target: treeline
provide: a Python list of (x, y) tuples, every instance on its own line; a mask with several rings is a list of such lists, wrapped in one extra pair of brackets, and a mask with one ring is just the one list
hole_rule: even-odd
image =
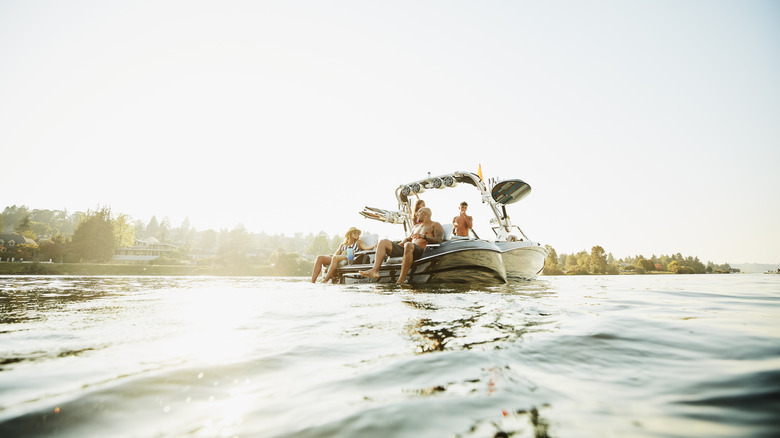
[[(30, 210), (27, 206), (15, 206), (5, 207), (0, 217), (0, 232), (21, 234), (36, 243), (0, 246), (0, 260), (25, 260), (73, 263), (107, 263), (118, 248), (132, 246), (136, 239), (143, 240), (153, 237), (160, 242), (172, 245), (177, 249), (151, 263), (159, 265), (194, 265), (215, 268), (221, 272), (239, 274), (255, 272), (271, 272), (276, 275), (311, 275), (313, 255), (333, 253), (344, 237), (321, 232), (317, 235), (298, 233), (292, 236), (281, 234), (252, 233), (239, 223), (233, 229), (207, 230), (200, 231), (191, 226), (188, 218), (175, 227), (166, 216), (160, 221), (154, 215), (148, 222), (123, 214), (113, 214), (110, 208), (100, 207), (94, 211), (72, 213), (65, 210)], [(600, 246), (574, 254), (559, 254), (548, 245), (549, 253), (545, 263), (543, 275), (573, 275), (634, 273), (638, 274), (668, 272), (684, 274), (737, 272), (727, 264), (702, 263), (698, 258), (679, 254), (645, 257), (641, 255), (616, 259)]]
[(644, 274), (649, 273), (664, 273), (687, 274), (720, 273), (740, 272), (738, 269), (732, 269), (728, 263), (718, 265), (710, 261), (705, 265), (696, 257), (689, 256), (685, 257), (679, 253), (672, 255), (651, 256), (647, 258), (642, 255), (631, 256), (619, 259), (615, 259), (611, 253), (607, 254), (601, 246), (593, 246), (590, 252), (584, 250), (575, 254), (558, 254), (552, 246), (546, 245), (548, 254), (542, 275), (577, 275), (600, 274), (614, 275), (624, 273)]
[(323, 231), (317, 235), (298, 233), (292, 236), (281, 234), (251, 233), (240, 223), (232, 229), (208, 230), (200, 231), (191, 226), (187, 217), (179, 226), (173, 226), (167, 216), (160, 221), (154, 216), (148, 221), (137, 220), (125, 214), (114, 214), (108, 207), (100, 207), (94, 211), (72, 213), (56, 210), (30, 210), (27, 206), (13, 206), (5, 208), (0, 216), (0, 232), (21, 234), (34, 241), (34, 245), (24, 243), (0, 248), (0, 260), (25, 260), (73, 263), (107, 263), (118, 248), (132, 246), (136, 240), (146, 240), (151, 237), (177, 248), (168, 255), (152, 262), (156, 264), (165, 265), (192, 264), (222, 268), (225, 273), (241, 273), (252, 272), (252, 266), (270, 266), (275, 275), (310, 275), (312, 268), (311, 255), (332, 253), (342, 240), (341, 236), (327, 236)]

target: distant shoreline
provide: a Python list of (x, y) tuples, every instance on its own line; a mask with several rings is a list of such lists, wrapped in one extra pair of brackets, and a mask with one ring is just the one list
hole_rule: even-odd
[(134, 265), (78, 263), (0, 262), (0, 275), (47, 275), (70, 276), (276, 276), (271, 265), (261, 266), (250, 266), (239, 268), (190, 266), (178, 265)]
[[(279, 276), (308, 277), (308, 275), (281, 275), (275, 272), (272, 265), (255, 266), (248, 266), (240, 268), (194, 266), (174, 265), (132, 265), (110, 264), (74, 263), (8, 262), (0, 262), (0, 275), (44, 275), (67, 276), (257, 276), (268, 277)], [(622, 272), (617, 275), (671, 275), (675, 273), (669, 272), (650, 271), (643, 274), (632, 272)], [(567, 276), (578, 274), (561, 274), (559, 275), (542, 275), (542, 277)], [(585, 275), (597, 275), (595, 274), (581, 274)], [(696, 274), (683, 274), (687, 275), (698, 275)]]

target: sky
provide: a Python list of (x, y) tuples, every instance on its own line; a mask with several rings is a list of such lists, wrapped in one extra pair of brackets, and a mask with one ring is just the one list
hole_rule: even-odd
[[(177, 227), (186, 217), (196, 229), (232, 229), (240, 223), (252, 232), (343, 234), (350, 225), (388, 237), (400, 237), (403, 228), (363, 219), (358, 213), (365, 205), (396, 210), (395, 187), (427, 176), (482, 169), (485, 178), (518, 178), (530, 183), (533, 193), (507, 210), (530, 239), (553, 246), (559, 254), (577, 252), (599, 245), (616, 257), (681, 253), (717, 263), (780, 263), (780, 3), (773, 1), (404, 1), (382, 2), (350, 1), (48, 1), (6, 0), (0, 3), (0, 155), (5, 164), (0, 184), (0, 204), (79, 211), (106, 206), (140, 220), (168, 218)], [(468, 200), (478, 234), (491, 237), (488, 212), (473, 189), (463, 188), (423, 193), (436, 221), (450, 223), (461, 200)]]

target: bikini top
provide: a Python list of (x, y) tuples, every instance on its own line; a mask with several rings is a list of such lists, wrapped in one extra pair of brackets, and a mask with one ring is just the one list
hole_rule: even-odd
[(347, 248), (352, 248), (354, 253), (360, 250), (359, 247), (358, 240), (356, 240), (353, 244), (349, 245), (345, 244), (342, 244), (339, 248), (341, 254), (345, 254), (347, 252)]

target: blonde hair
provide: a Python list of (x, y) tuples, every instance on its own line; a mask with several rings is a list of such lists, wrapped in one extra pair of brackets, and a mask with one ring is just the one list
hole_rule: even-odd
[(418, 198), (418, 200), (416, 201), (412, 216), (412, 222), (415, 224), (419, 223), (417, 216), (418, 211), (422, 208), (424, 208), (425, 202), (424, 200)]
[[(345, 235), (345, 238), (342, 244), (348, 244), (352, 235), (352, 233), (356, 231), (362, 234), (362, 232), (358, 229), (355, 227), (351, 227), (347, 232)], [(355, 240), (359, 240), (359, 238)]]

